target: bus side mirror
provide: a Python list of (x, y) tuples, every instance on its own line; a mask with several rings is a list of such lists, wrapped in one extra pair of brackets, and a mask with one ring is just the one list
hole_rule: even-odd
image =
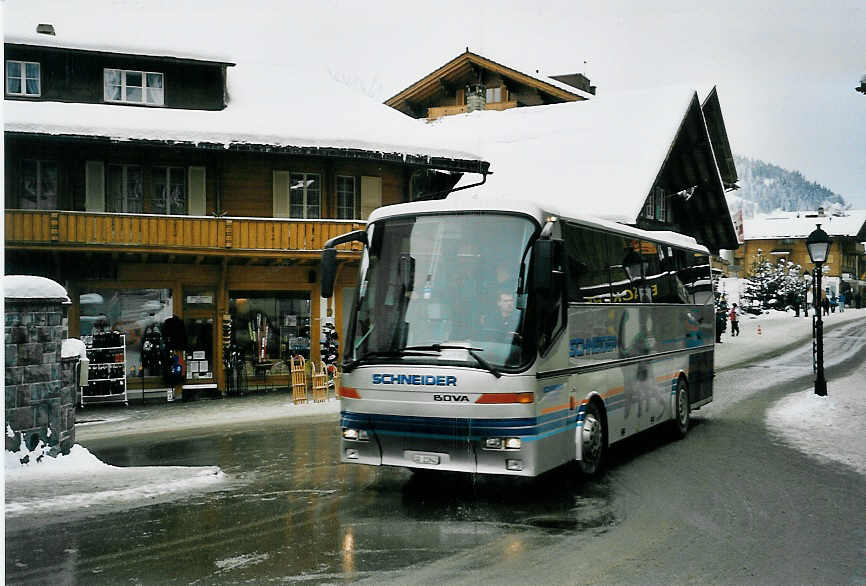
[(563, 241), (546, 239), (536, 241), (533, 248), (532, 264), (533, 282), (534, 291), (544, 304), (556, 301), (560, 293), (564, 280), (562, 256), (563, 248)]
[(363, 230), (357, 230), (329, 239), (325, 244), (322, 252), (320, 269), (321, 275), (321, 296), (325, 298), (330, 298), (333, 294), (337, 265), (337, 251), (335, 247), (340, 244), (351, 242), (360, 242), (367, 245), (367, 233)]
[(333, 294), (337, 265), (337, 252), (336, 248), (326, 248), (322, 251), (321, 264), (321, 296), (325, 298), (330, 298)]

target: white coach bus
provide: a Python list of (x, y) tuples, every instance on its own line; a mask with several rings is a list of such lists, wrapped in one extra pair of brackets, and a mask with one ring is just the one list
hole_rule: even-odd
[(332, 295), (338, 244), (360, 240), (364, 245), (359, 281), (344, 345), (341, 399), (341, 461), (351, 463), (509, 475), (534, 476), (573, 460), (587, 476), (602, 470), (609, 445), (661, 423), (680, 438), (688, 432), (690, 411), (712, 401), (714, 330), (713, 293), (708, 251), (689, 237), (670, 232), (650, 232), (615, 223), (545, 210), (528, 203), (449, 198), (382, 207), (370, 215), (367, 228), (329, 240), (322, 255), (322, 288), (324, 297)]

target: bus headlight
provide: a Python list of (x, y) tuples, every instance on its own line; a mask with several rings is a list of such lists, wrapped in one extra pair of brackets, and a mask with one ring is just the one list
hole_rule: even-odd
[(503, 443), (501, 438), (485, 438), (484, 443), (484, 449), (495, 449), (497, 450), (502, 448)]
[(369, 438), (368, 432), (365, 430), (359, 430), (351, 428), (343, 428), (342, 432), (343, 438), (347, 440), (360, 441), (367, 441)]
[(504, 444), (506, 449), (510, 449), (515, 450), (521, 448), (522, 443), (520, 438), (506, 438)]
[(509, 438), (484, 438), (484, 449), (493, 450), (499, 450), (503, 449), (510, 450), (519, 450), (522, 446), (522, 442), (520, 438), (513, 437)]

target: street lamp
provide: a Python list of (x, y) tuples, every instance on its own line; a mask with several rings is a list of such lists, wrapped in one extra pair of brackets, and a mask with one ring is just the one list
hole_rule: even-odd
[(823, 325), (821, 309), (822, 291), (821, 281), (822, 273), (822, 265), (826, 262), (831, 244), (831, 240), (827, 233), (820, 229), (820, 224), (816, 224), (817, 228), (806, 238), (806, 244), (811, 260), (815, 267), (816, 290), (813, 295), (817, 320), (816, 325), (816, 334), (817, 368), (814, 391), (817, 396), (827, 396), (827, 386), (824, 374), (823, 361)]

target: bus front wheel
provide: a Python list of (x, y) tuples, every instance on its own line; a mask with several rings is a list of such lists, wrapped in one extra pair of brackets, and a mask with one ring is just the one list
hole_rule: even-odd
[(606, 454), (606, 438), (605, 421), (598, 404), (592, 401), (587, 404), (582, 426), (577, 428), (581, 436), (581, 458), (578, 463), (581, 472), (584, 476), (591, 477), (598, 476), (602, 471)]

